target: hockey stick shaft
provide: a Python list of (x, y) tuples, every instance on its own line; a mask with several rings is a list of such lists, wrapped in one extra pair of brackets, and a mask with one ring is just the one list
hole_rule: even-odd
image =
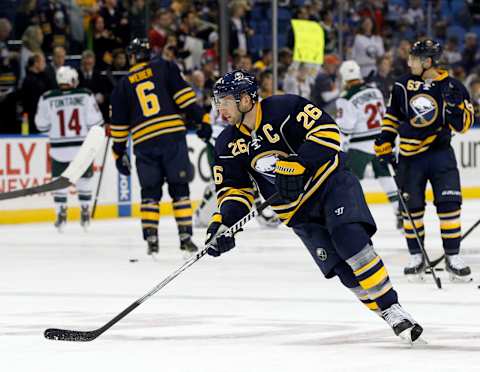
[(420, 238), (419, 234), (412, 216), (407, 206), (407, 204), (398, 183), (397, 176), (392, 164), (388, 163), (388, 168), (391, 175), (396, 185), (399, 198), (402, 205), (402, 208), (406, 213), (413, 230), (418, 245), (424, 257), (427, 264), (427, 269), (431, 268), (430, 269), (432, 275), (438, 289), (442, 289), (440, 278), (436, 277), (435, 270), (433, 270), (431, 262)]
[[(118, 322), (153, 295), (159, 291), (189, 267), (206, 255), (207, 252), (211, 245), (207, 245), (199, 252), (187, 261), (180, 267), (169, 275), (142, 297), (138, 299), (103, 326), (93, 331), (80, 331), (60, 329), (49, 329), (45, 330), (44, 335), (47, 339), (70, 341), (91, 341), (98, 337)], [(234, 235), (247, 223), (269, 206), (271, 202), (277, 198), (277, 194), (274, 194), (263, 203), (256, 209), (251, 211), (224, 232), (223, 235)]]
[[(460, 240), (461, 243), (479, 224), (480, 226), (480, 219), (479, 219), (468, 229), (466, 233), (463, 234)], [(442, 254), (442, 256), (435, 260), (431, 262), (432, 267), (436, 267), (440, 262), (442, 262), (445, 257), (445, 254)]]
[(105, 168), (106, 160), (110, 142), (111, 138), (112, 137), (108, 136), (104, 151), (100, 173), (94, 201), (92, 209), (91, 218), (94, 219), (95, 217), (95, 213), (97, 208), (97, 204), (100, 191), (104, 172)]

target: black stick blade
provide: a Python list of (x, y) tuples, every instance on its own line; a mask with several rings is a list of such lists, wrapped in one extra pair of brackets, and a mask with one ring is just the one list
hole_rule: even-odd
[(54, 328), (50, 328), (44, 331), (44, 337), (51, 340), (67, 341), (82, 342), (86, 342), (91, 341), (98, 337), (100, 333), (93, 331), (78, 331), (59, 329)]

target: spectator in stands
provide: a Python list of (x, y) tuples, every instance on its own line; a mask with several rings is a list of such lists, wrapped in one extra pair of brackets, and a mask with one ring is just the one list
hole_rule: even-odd
[(62, 46), (56, 46), (53, 50), (52, 58), (52, 62), (48, 64), (45, 71), (51, 81), (54, 81), (56, 86), (56, 73), (59, 68), (65, 65), (66, 51), (64, 47)]
[(128, 70), (128, 61), (125, 50), (121, 48), (118, 48), (112, 51), (112, 64), (110, 68), (106, 71), (107, 76), (111, 83), (112, 87), (116, 85), (119, 80), (123, 77)]
[(271, 49), (266, 48), (268, 49), (263, 49), (261, 54), (261, 58), (254, 63), (253, 67), (257, 72), (261, 72), (269, 68), (270, 70), (273, 59), (273, 55)]
[[(269, 97), (273, 95), (274, 93), (273, 76), (272, 71), (267, 69), (261, 72), (260, 72), (258, 80), (259, 80), (259, 95), (260, 99), (264, 99)], [(277, 90), (275, 94), (283, 94), (283, 91)]]
[(230, 22), (229, 41), (230, 55), (232, 55), (235, 50), (240, 49), (247, 51), (248, 49), (248, 37), (253, 36), (253, 30), (247, 27), (247, 23), (245, 18), (248, 7), (247, 2), (240, 0), (235, 0), (231, 2)]
[(48, 0), (42, 5), (41, 5), (39, 10), (40, 24), (44, 37), (42, 46), (43, 52), (50, 54), (55, 46), (63, 46), (67, 49), (70, 36), (70, 30), (69, 28), (70, 20), (68, 15), (66, 6), (62, 2), (55, 0)]
[(390, 91), (395, 81), (392, 76), (392, 65), (393, 61), (389, 54), (385, 54), (385, 55), (379, 58), (377, 65), (377, 71), (372, 77), (370, 81), (374, 83), (382, 93), (385, 101), (389, 100)]
[(19, 5), (18, 10), (15, 16), (14, 24), (15, 28), (15, 39), (21, 39), (26, 29), (30, 26), (39, 24), (39, 16), (37, 12), (37, 0), (22, 0)]
[(316, 77), (311, 92), (311, 100), (319, 107), (333, 114), (334, 107), (334, 103), (339, 94), (340, 93), (336, 83), (338, 67), (341, 61), (335, 54), (325, 55), (322, 67)]
[(9, 133), (18, 133), (20, 130), (20, 126), (18, 125), (16, 111), (16, 97), (15, 90), (17, 78), (16, 77), (16, 73), (18, 69), (18, 62), (15, 54), (9, 51), (7, 43), (12, 29), (10, 22), (5, 18), (0, 18), (0, 111), (2, 126), (0, 128), (0, 132), (4, 134)]
[(152, 26), (148, 33), (149, 42), (153, 53), (159, 55), (161, 55), (164, 47), (167, 41), (167, 36), (175, 30), (172, 29), (173, 21), (173, 15), (171, 11), (166, 9), (159, 9), (155, 14), (152, 24)]
[(41, 28), (38, 26), (29, 26), (25, 31), (22, 37), (22, 47), (20, 53), (20, 63), (19, 84), (20, 87), (26, 74), (26, 70), (27, 64), (28, 59), (36, 53), (41, 53), (41, 46), (43, 42), (43, 34)]
[(401, 76), (409, 72), (408, 64), (407, 63), (411, 45), (409, 41), (404, 39), (400, 41), (399, 45), (393, 55), (393, 59), (395, 62), (393, 66), (392, 73), (392, 77), (396, 80)]
[(376, 72), (376, 60), (385, 53), (383, 39), (375, 33), (373, 28), (374, 24), (371, 18), (368, 17), (363, 19), (359, 30), (354, 39), (352, 50), (352, 58), (360, 65), (362, 75), (365, 79), (372, 73)]
[(299, 95), (305, 98), (309, 99), (311, 94), (311, 87), (314, 82), (313, 78), (309, 75), (309, 71), (308, 67), (304, 63), (300, 63), (297, 68), (296, 66), (291, 66), (284, 79), (283, 84), (283, 91), (286, 93)]
[(478, 46), (478, 42), (476, 33), (465, 33), (465, 41), (464, 48), (462, 53), (462, 57), (463, 65), (467, 74), (469, 74), (474, 67), (479, 63), (480, 59), (480, 52)]
[(480, 125), (480, 78), (478, 77), (474, 79), (470, 83), (469, 87), (469, 91), (471, 96), (471, 101), (474, 107), (475, 111), (475, 122), (477, 126)]
[(282, 85), (279, 87), (283, 90), (283, 83), (286, 75), (293, 61), (293, 54), (291, 50), (287, 47), (281, 48), (278, 54), (278, 75), (279, 81)]
[(112, 60), (112, 51), (117, 48), (119, 44), (116, 40), (112, 32), (106, 29), (103, 17), (98, 16), (93, 19), (94, 28), (93, 31), (93, 50), (95, 54), (96, 58), (97, 66), (101, 71), (105, 70), (111, 66)]
[(128, 15), (130, 26), (130, 35), (131, 39), (136, 38), (143, 39), (147, 37), (146, 28), (147, 26), (145, 2), (145, 0), (133, 0), (132, 4), (129, 10)]
[(87, 50), (82, 53), (81, 62), (79, 72), (79, 87), (88, 88), (95, 96), (96, 101), (102, 113), (105, 122), (109, 123), (109, 98), (113, 87), (109, 80), (105, 75), (99, 74), (101, 73), (95, 69), (95, 55), (92, 50)]
[(205, 93), (205, 77), (202, 71), (200, 70), (196, 70), (192, 72), (191, 77), (191, 86), (195, 92), (196, 94), (197, 99), (197, 103), (203, 108), (204, 108), (209, 105), (208, 104), (209, 102), (205, 99), (207, 98), (204, 93)]
[(252, 57), (248, 54), (244, 54), (246, 55), (241, 56), (238, 64), (238, 69), (240, 69), (251, 72), (253, 71), (253, 66)]
[(384, 15), (385, 9), (384, 9), (387, 4), (381, 0), (366, 0), (368, 1), (363, 1), (358, 13), (362, 18), (365, 17), (371, 18), (374, 24), (374, 27), (379, 35), (383, 35), (384, 21)]
[(402, 17), (405, 22), (413, 29), (418, 33), (424, 26), (426, 22), (425, 21), (425, 16), (421, 0), (409, 0), (409, 6), (406, 12)]
[(126, 47), (130, 40), (130, 30), (128, 18), (128, 13), (121, 4), (117, 4), (117, 0), (104, 0), (103, 6), (99, 9), (99, 15), (104, 18), (105, 29), (111, 32), (118, 43), (120, 47)]
[(321, 19), (320, 23), (324, 31), (325, 39), (325, 44), (324, 48), (326, 54), (335, 53), (337, 46), (337, 37), (338, 31), (334, 23), (334, 18), (332, 9), (324, 9), (320, 14)]
[(454, 64), (461, 61), (462, 57), (462, 56), (459, 50), (458, 40), (458, 36), (450, 36), (447, 40), (447, 41), (444, 47), (444, 50), (442, 58), (443, 62), (449, 65)]
[(49, 79), (48, 75), (45, 72), (46, 64), (44, 55), (40, 52), (38, 52), (29, 57), (27, 65), (27, 74), (22, 84), (21, 93), (21, 99), (23, 107), (23, 111), (27, 113), (29, 126), (29, 134), (39, 133), (35, 125), (34, 120), (37, 109), (38, 102), (41, 95), (48, 90), (55, 88), (55, 83)]

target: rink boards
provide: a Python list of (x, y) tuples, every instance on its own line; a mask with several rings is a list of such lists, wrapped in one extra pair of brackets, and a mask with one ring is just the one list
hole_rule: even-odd
[[(48, 182), (51, 178), (48, 154), (48, 138), (44, 136), (0, 136), (0, 192), (5, 192), (30, 187)], [(96, 218), (130, 217), (139, 215), (140, 188), (135, 170), (133, 170), (131, 178), (118, 175), (110, 150), (107, 157), (100, 193)], [(462, 193), (465, 198), (480, 198), (480, 130), (472, 130), (466, 134), (455, 136), (452, 141), (460, 170), (462, 183)], [(33, 196), (4, 201), (0, 202), (0, 224), (5, 224), (50, 221), (54, 220), (53, 199), (47, 193)], [(205, 144), (194, 135), (190, 134), (187, 136), (190, 158), (195, 170), (193, 179), (190, 185), (191, 197), (195, 206), (202, 197), (204, 188), (210, 176), (210, 171), (207, 160)], [(371, 176), (371, 170), (367, 169), (367, 178), (362, 183), (369, 203), (382, 203), (387, 201), (386, 196), (382, 193), (379, 185)], [(74, 186), (69, 191), (69, 217), (76, 220), (79, 215), (78, 203)], [(102, 150), (95, 162), (95, 174), (92, 182), (94, 196), (97, 187), (104, 151)], [(164, 201), (161, 205), (161, 215), (171, 214), (170, 198), (164, 185)], [(427, 191), (427, 197), (431, 198), (431, 193)]]

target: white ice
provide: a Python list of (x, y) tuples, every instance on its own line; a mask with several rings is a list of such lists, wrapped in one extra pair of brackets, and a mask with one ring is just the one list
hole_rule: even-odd
[[(439, 272), (445, 289), (437, 290), (430, 277), (423, 283), (408, 283), (401, 273), (407, 258), (405, 241), (394, 227), (393, 213), (387, 204), (371, 206), (379, 227), (373, 243), (385, 262), (403, 305), (424, 327), (425, 346), (413, 347), (402, 344), (382, 320), (364, 308), (336, 279), (326, 281), (294, 234), (287, 229), (263, 230), (254, 221), (238, 238), (238, 248), (219, 258), (204, 257), (158, 293), (97, 339), (86, 344), (45, 340), (43, 330), (54, 326), (88, 331), (101, 326), (184, 263), (178, 247), (175, 224), (171, 218), (161, 219), (160, 236), (161, 248), (157, 263), (147, 256), (138, 221), (131, 219), (93, 222), (89, 233), (84, 233), (76, 223), (70, 223), (63, 234), (58, 234), (50, 224), (0, 226), (0, 371), (10, 372), (103, 371), (217, 372), (402, 371), (480, 371), (480, 261), (480, 228), (464, 241), (465, 260), (472, 266), (475, 282), (466, 284), (449, 283), (446, 272)], [(438, 221), (431, 206), (426, 216), (428, 250), (433, 258), (441, 254)], [(463, 222), (464, 231), (480, 217), (480, 201), (467, 200), (464, 205)], [(195, 239), (199, 244), (203, 239), (205, 230), (196, 230)], [(134, 257), (139, 262), (129, 263)]]

